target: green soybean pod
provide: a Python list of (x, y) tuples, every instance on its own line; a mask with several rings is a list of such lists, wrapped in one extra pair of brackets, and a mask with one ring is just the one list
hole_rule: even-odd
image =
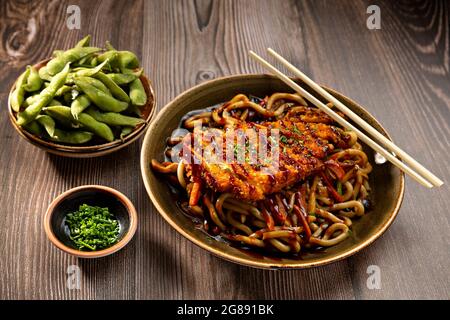
[(102, 63), (107, 60), (110, 65), (110, 66), (114, 68), (119, 67), (118, 56), (118, 52), (115, 50), (109, 50), (97, 56), (97, 61), (101, 63)]
[(47, 81), (51, 81), (52, 77), (48, 72), (47, 68), (45, 65), (38, 70), (39, 77), (43, 80)]
[(146, 104), (147, 100), (147, 96), (141, 80), (138, 78), (136, 79), (130, 83), (130, 98), (133, 105), (142, 106)]
[(35, 95), (30, 96), (25, 99), (22, 104), (22, 106), (26, 108), (27, 107), (32, 104), (39, 98), (39, 94), (35, 94)]
[(71, 104), (71, 108), (70, 106), (72, 116), (76, 119), (78, 119), (79, 114), (83, 112), (90, 104), (91, 103), (89, 99), (85, 94), (80, 94), (76, 99), (75, 98)]
[(133, 52), (129, 51), (119, 51), (118, 54), (118, 59), (120, 68), (134, 69), (139, 67), (139, 61), (137, 57)]
[[(39, 94), (35, 94), (37, 95), (30, 96), (24, 101), (23, 106), (26, 108), (34, 103), (39, 98)], [(55, 99), (53, 99), (46, 105), (51, 106), (58, 105), (62, 105), (60, 102)]]
[(120, 100), (128, 103), (130, 102), (130, 98), (124, 90), (112, 80), (108, 77), (103, 72), (99, 72), (93, 76), (105, 84), (111, 92), (114, 97)]
[(47, 115), (40, 115), (36, 117), (36, 121), (45, 128), (46, 131), (49, 136), (52, 137), (54, 136), (55, 128), (55, 123), (54, 119)]
[(93, 57), (90, 62), (90, 66), (92, 67), (96, 67), (97, 66), (99, 62), (97, 57)]
[(134, 117), (127, 116), (117, 113), (112, 112), (108, 112), (104, 113), (94, 109), (95, 108), (88, 108), (85, 112), (91, 116), (96, 120), (107, 124), (113, 126), (127, 126), (134, 127), (145, 122), (143, 119)]
[(133, 131), (134, 127), (123, 127), (120, 134), (120, 139), (124, 139), (124, 137), (131, 133)]
[(39, 98), (31, 105), (22, 112), (18, 114), (17, 124), (21, 126), (34, 120), (44, 107), (54, 98), (55, 94), (59, 88), (63, 86), (66, 80), (67, 76), (69, 72), (69, 62), (61, 72), (55, 75), (52, 79), (48, 87), (42, 90), (39, 94)]
[(85, 82), (110, 96), (112, 96), (111, 92), (110, 91), (104, 84), (104, 83), (99, 80), (95, 78), (89, 77), (77, 77), (81, 80)]
[(96, 88), (80, 78), (76, 78), (75, 82), (94, 104), (104, 111), (115, 112), (121, 112), (127, 109), (128, 103), (120, 101)]
[(26, 84), (23, 87), (25, 91), (31, 92), (39, 90), (42, 87), (43, 81), (40, 77), (37, 70), (35, 68), (31, 66), (27, 66), (27, 69), (29, 69), (29, 74), (27, 78)]
[(63, 69), (66, 64), (79, 60), (85, 56), (97, 52), (101, 50), (100, 48), (92, 47), (76, 47), (66, 51), (59, 56), (54, 58), (48, 62), (46, 67), (47, 71), (50, 75), (54, 75), (58, 73)]
[(56, 142), (71, 144), (83, 144), (88, 142), (92, 139), (93, 135), (93, 133), (85, 131), (64, 131), (59, 129), (55, 129), (54, 135), (52, 138), (50, 135), (49, 139)]
[(101, 71), (103, 67), (107, 64), (109, 60), (106, 60), (94, 68), (81, 68), (73, 69), (76, 71), (70, 74), (69, 75), (69, 80), (73, 77), (90, 77), (94, 76), (97, 73)]
[[(85, 129), (110, 142), (114, 140), (114, 136), (112, 131), (110, 127), (104, 123), (98, 121), (89, 115), (85, 113), (80, 113), (77, 120), (83, 127)], [(75, 120), (72, 115), (69, 107), (61, 106), (56, 106), (52, 107), (45, 108), (50, 115), (55, 114), (61, 117), (64, 117), (69, 120)]]
[(62, 103), (55, 99), (53, 99), (46, 105), (49, 106), (59, 106), (63, 105)]
[(41, 126), (36, 122), (38, 121), (33, 121), (23, 126), (25, 129), (27, 131), (37, 136), (41, 136), (42, 134), (42, 130)]
[(110, 73), (105, 75), (118, 85), (124, 85), (128, 84), (137, 78), (136, 75), (132, 74), (114, 73)]
[(76, 47), (85, 47), (89, 46), (91, 38), (91, 35), (88, 35), (86, 36), (79, 41), (75, 46)]
[(70, 92), (72, 89), (73, 88), (67, 85), (64, 85), (62, 86), (56, 91), (55, 96), (62, 96), (68, 92)]
[[(67, 129), (78, 129), (82, 127), (83, 126), (74, 119), (69, 117), (68, 117), (63, 114), (61, 114), (52, 110), (49, 111), (48, 108), (52, 108), (48, 106), (49, 107), (47, 107), (43, 109), (43, 113), (50, 116), (55, 120), (57, 124)], [(53, 106), (51, 107), (55, 107), (57, 106)]]
[(54, 50), (53, 53), (53, 57), (57, 57), (62, 55), (64, 52), (64, 50)]
[(20, 75), (16, 82), (14, 91), (12, 93), (10, 97), (10, 101), (11, 107), (15, 112), (19, 112), (22, 104), (24, 102), (25, 90), (23, 87), (27, 82), (27, 79), (29, 75), (30, 71), (31, 70), (27, 68), (25, 72)]
[(107, 40), (105, 43), (105, 46), (108, 51), (116, 51), (116, 49), (111, 45), (110, 41)]

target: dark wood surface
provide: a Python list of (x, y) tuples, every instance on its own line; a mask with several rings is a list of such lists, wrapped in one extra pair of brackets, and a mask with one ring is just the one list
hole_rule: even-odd
[[(151, 299), (155, 298), (302, 299), (450, 298), (449, 175), (450, 122), (449, 27), (449, 6), (447, 1), (180, 1), (0, 1), (0, 104), (0, 164), (0, 299)], [(398, 144), (448, 183), (439, 189), (428, 190), (408, 179), (404, 203), (397, 220), (382, 238), (362, 252), (346, 260), (324, 267), (302, 271), (264, 271), (243, 267), (215, 258), (177, 234), (159, 215), (151, 204), (141, 180), (139, 167), (140, 141), (112, 155), (96, 159), (76, 160), (49, 155), (27, 143), (16, 134), (8, 120), (6, 106), (9, 88), (25, 66), (49, 56), (54, 49), (67, 49), (88, 32), (92, 34), (94, 43), (102, 44), (109, 39), (116, 48), (131, 50), (137, 53), (154, 84), (159, 108), (185, 90), (202, 81), (219, 76), (241, 73), (262, 73), (263, 69), (247, 58), (247, 50), (252, 49), (261, 53), (269, 46), (280, 52), (318, 82), (333, 87), (362, 104), (385, 126)], [(85, 184), (101, 184), (116, 188), (130, 197), (139, 212), (139, 229), (132, 243), (115, 255), (98, 260), (78, 260), (55, 249), (44, 235), (42, 217), (51, 200), (66, 189)], [(381, 30), (370, 30), (366, 27), (367, 7), (375, 3), (381, 8)], [(81, 10), (81, 30), (69, 30), (66, 26), (68, 4), (78, 4)], [(378, 265), (381, 271), (381, 290), (371, 290), (366, 286), (368, 265)], [(81, 290), (68, 290), (66, 268), (77, 264), (81, 270)]]

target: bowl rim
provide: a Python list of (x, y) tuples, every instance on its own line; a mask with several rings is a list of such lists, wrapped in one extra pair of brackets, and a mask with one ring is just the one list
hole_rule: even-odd
[[(80, 158), (100, 156), (117, 151), (135, 141), (147, 130), (155, 115), (156, 114), (157, 104), (156, 94), (151, 81), (144, 73), (140, 77), (141, 81), (145, 82), (144, 87), (145, 88), (149, 99), (151, 98), (148, 108), (150, 109), (148, 116), (145, 118), (141, 118), (146, 121), (140, 125), (132, 131), (132, 132), (122, 139), (116, 139), (113, 141), (95, 145), (85, 146), (67, 145), (45, 140), (30, 133), (16, 123), (15, 111), (12, 110), (10, 101), (12, 93), (15, 89), (17, 78), (13, 83), (9, 91), (7, 103), (9, 118), (12, 125), (22, 138), (23, 138), (28, 142), (48, 152), (58, 155), (70, 157)], [(35, 63), (33, 66), (39, 69), (51, 60), (48, 58)]]
[[(201, 83), (184, 91), (169, 102), (159, 111), (146, 133), (142, 144), (140, 161), (141, 175), (147, 192), (153, 204), (161, 216), (178, 232), (194, 244), (220, 258), (240, 265), (263, 269), (275, 269), (280, 270), (287, 269), (304, 269), (322, 266), (343, 260), (351, 256), (374, 243), (374, 241), (381, 237), (392, 224), (396, 217), (399, 211), (403, 201), (405, 188), (405, 178), (404, 173), (400, 171), (399, 179), (400, 185), (399, 195), (396, 200), (395, 206), (386, 222), (367, 239), (349, 250), (346, 250), (333, 257), (326, 257), (318, 261), (312, 262), (305, 260), (301, 260), (297, 263), (285, 264), (281, 262), (270, 261), (256, 261), (246, 258), (237, 257), (233, 255), (210, 246), (193, 236), (184, 231), (163, 209), (158, 198), (152, 188), (145, 175), (145, 169), (149, 164), (145, 162), (144, 156), (153, 136), (152, 132), (159, 121), (162, 115), (170, 106), (204, 86), (211, 86), (226, 81), (231, 81), (245, 77), (255, 79), (265, 77), (278, 80), (278, 77), (268, 74), (239, 74), (228, 76), (219, 77), (212, 80)], [(343, 97), (360, 108), (372, 118), (376, 124), (380, 126), (386, 135), (388, 139), (392, 141), (392, 139), (387, 131), (367, 109), (341, 93), (326, 86), (320, 85), (332, 94), (337, 94)], [(300, 80), (293, 76), (292, 80)]]
[[(137, 225), (138, 221), (137, 212), (133, 204), (127, 196), (115, 189), (106, 186), (98, 185), (83, 185), (65, 191), (55, 198), (51, 203), (47, 209), (43, 219), (44, 225), (44, 230), (51, 243), (59, 249), (69, 254), (82, 258), (97, 258), (106, 256), (114, 253), (118, 251), (128, 244), (135, 234), (137, 229)], [(83, 251), (71, 248), (61, 242), (54, 233), (51, 224), (51, 219), (57, 206), (70, 195), (89, 189), (93, 189), (102, 191), (111, 194), (124, 205), (128, 214), (130, 221), (130, 225), (123, 238), (119, 242), (108, 248), (96, 251)]]

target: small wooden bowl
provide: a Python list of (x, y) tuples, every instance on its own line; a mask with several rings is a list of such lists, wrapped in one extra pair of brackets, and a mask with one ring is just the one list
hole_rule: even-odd
[[(65, 252), (80, 258), (97, 258), (106, 256), (114, 253), (121, 249), (131, 240), (135, 233), (137, 228), (137, 213), (135, 208), (129, 199), (117, 190), (108, 187), (96, 185), (87, 185), (74, 188), (64, 192), (55, 199), (48, 208), (44, 217), (44, 229), (49, 239), (56, 247)], [(120, 225), (119, 241), (111, 247), (96, 251), (82, 251), (77, 249), (69, 236), (69, 231), (65, 223), (65, 218), (67, 214), (78, 210), (81, 204), (87, 204), (93, 206), (108, 207), (110, 212), (114, 214)]]
[[(141, 108), (142, 113), (142, 117), (146, 121), (138, 126), (129, 134), (122, 139), (117, 139), (111, 142), (99, 144), (79, 146), (69, 145), (62, 144), (46, 140), (34, 135), (23, 128), (16, 123), (17, 113), (12, 110), (10, 102), (11, 93), (15, 90), (15, 82), (12, 87), (8, 99), (8, 106), (9, 118), (14, 128), (19, 134), (23, 138), (30, 143), (50, 153), (65, 157), (80, 158), (87, 158), (103, 156), (112, 153), (121, 149), (135, 141), (145, 133), (155, 113), (156, 107), (156, 101), (155, 94), (150, 81), (146, 76), (142, 75), (140, 78), (142, 82), (148, 98), (145, 106)], [(46, 59), (33, 66), (38, 70), (46, 65), (50, 59)]]

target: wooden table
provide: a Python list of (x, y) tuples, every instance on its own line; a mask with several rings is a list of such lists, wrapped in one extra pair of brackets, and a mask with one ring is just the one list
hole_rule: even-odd
[[(416, 1), (411, 3), (383, 1), (154, 1), (37, 1), (31, 4), (2, 1), (0, 5), (0, 95), (1, 99), (0, 128), (1, 149), (0, 158), (1, 203), (0, 224), (0, 299), (152, 299), (156, 298), (285, 299), (307, 299), (450, 298), (449, 175), (450, 171), (448, 158), (450, 143), (449, 4), (445, 1)], [(388, 130), (398, 144), (448, 183), (439, 189), (428, 190), (408, 179), (404, 203), (398, 218), (385, 235), (366, 250), (346, 260), (324, 267), (302, 271), (264, 271), (239, 266), (216, 258), (191, 243), (175, 232), (159, 215), (150, 202), (140, 177), (139, 160), (141, 140), (115, 154), (97, 159), (75, 160), (50, 155), (28, 144), (15, 133), (7, 117), (7, 94), (14, 80), (26, 65), (50, 56), (53, 50), (68, 48), (87, 33), (92, 34), (94, 43), (101, 45), (109, 39), (116, 48), (131, 50), (137, 53), (155, 86), (159, 108), (185, 90), (205, 80), (225, 75), (263, 72), (262, 68), (248, 58), (247, 51), (251, 49), (261, 53), (269, 46), (280, 52), (318, 82), (337, 89), (365, 106)], [(132, 243), (115, 255), (98, 260), (78, 260), (61, 252), (51, 245), (44, 234), (42, 218), (49, 203), (64, 190), (84, 184), (101, 184), (116, 188), (130, 197), (139, 212), (139, 229)], [(66, 9), (69, 4), (77, 4), (81, 10), (81, 30), (68, 30)], [(381, 30), (370, 30), (366, 27), (367, 7), (375, 3), (381, 10)], [(366, 285), (369, 265), (379, 266), (381, 273), (381, 289), (370, 290)], [(68, 268), (77, 265), (81, 272), (80, 290), (67, 288)]]

